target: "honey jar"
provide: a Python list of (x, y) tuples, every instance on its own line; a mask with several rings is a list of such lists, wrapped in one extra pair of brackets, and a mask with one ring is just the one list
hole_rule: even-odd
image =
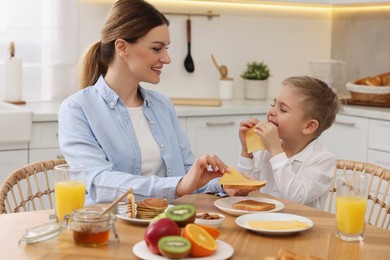
[(100, 208), (82, 208), (73, 211), (71, 216), (67, 216), (66, 218), (70, 225), (73, 232), (73, 238), (76, 245), (88, 247), (97, 247), (105, 245), (108, 243), (109, 239), (110, 230), (112, 230), (116, 240), (119, 241), (119, 238), (116, 232), (115, 227), (115, 218), (110, 212), (102, 213), (104, 209)]

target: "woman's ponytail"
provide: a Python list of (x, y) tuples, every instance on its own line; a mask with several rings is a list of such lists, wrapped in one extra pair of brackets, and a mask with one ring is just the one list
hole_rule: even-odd
[(100, 76), (106, 74), (107, 70), (107, 66), (103, 65), (100, 60), (101, 52), (101, 42), (99, 41), (92, 45), (84, 55), (81, 66), (80, 75), (80, 89), (82, 89), (95, 84)]

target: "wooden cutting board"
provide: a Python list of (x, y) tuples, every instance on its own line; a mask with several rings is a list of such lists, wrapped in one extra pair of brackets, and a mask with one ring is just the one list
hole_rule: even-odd
[(207, 98), (171, 98), (172, 103), (175, 105), (180, 106), (178, 105), (189, 106), (221, 106), (221, 99)]

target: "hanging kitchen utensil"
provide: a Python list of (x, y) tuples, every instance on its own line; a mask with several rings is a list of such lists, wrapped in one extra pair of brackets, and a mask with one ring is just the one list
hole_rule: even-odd
[(191, 56), (191, 22), (190, 17), (188, 17), (186, 22), (187, 28), (187, 39), (188, 53), (184, 61), (184, 66), (187, 72), (191, 73), (194, 72), (194, 64), (193, 60)]

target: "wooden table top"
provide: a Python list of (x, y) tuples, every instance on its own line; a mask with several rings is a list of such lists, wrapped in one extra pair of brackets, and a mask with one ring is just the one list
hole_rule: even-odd
[[(285, 208), (279, 212), (301, 215), (309, 218), (314, 222), (314, 226), (308, 230), (288, 236), (264, 236), (244, 229), (235, 224), (235, 217), (222, 212), (226, 217), (225, 221), (220, 229), (221, 233), (219, 239), (231, 245), (234, 249), (234, 254), (231, 259), (245, 260), (250, 259), (263, 259), (267, 256), (275, 256), (280, 248), (285, 248), (303, 255), (312, 255), (324, 259), (390, 259), (390, 231), (366, 225), (365, 234), (365, 240), (361, 242), (345, 242), (335, 236), (335, 216), (326, 212), (280, 199), (285, 204)], [(116, 242), (111, 233), (109, 245), (97, 248), (88, 248), (76, 246), (73, 242), (71, 231), (64, 231), (58, 236), (50, 240), (34, 244), (18, 244), (19, 239), (23, 236), (27, 227), (47, 222), (49, 214), (53, 214), (53, 210), (39, 211), (0, 215), (1, 245), (1, 259), (8, 259), (90, 259), (94, 258), (111, 259), (138, 259), (132, 252), (133, 245), (142, 240), (146, 226), (132, 224), (126, 221), (117, 219), (115, 226), (120, 237), (120, 243)], [(172, 204), (181, 204), (186, 203), (193, 204), (199, 212), (205, 211), (220, 212), (213, 204), (219, 197), (209, 194), (185, 195), (177, 200)], [(258, 196), (272, 198), (268, 195), (253, 192), (250, 196)]]

